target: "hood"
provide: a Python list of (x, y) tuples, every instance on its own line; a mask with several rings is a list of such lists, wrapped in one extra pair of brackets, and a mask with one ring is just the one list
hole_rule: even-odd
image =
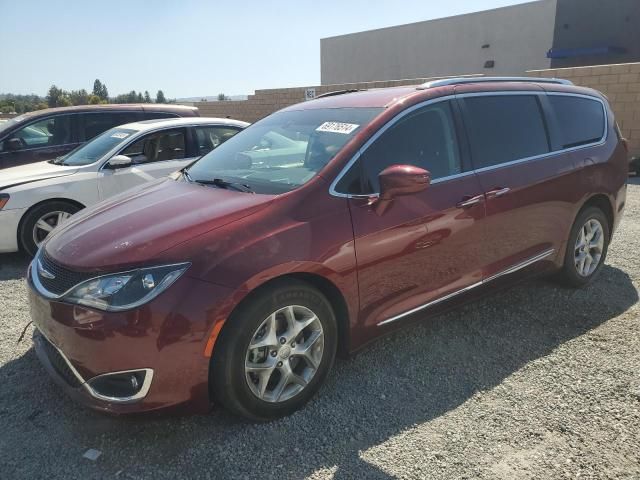
[(69, 175), (76, 173), (79, 167), (73, 166), (67, 166), (57, 165), (44, 161), (0, 170), (0, 190), (14, 186), (57, 177)]
[[(269, 195), (251, 194), (168, 179), (162, 179), (144, 185), (82, 211), (75, 215), (66, 223), (50, 235), (44, 247), (51, 258), (62, 265), (80, 271), (110, 272), (149, 264), (163, 252), (179, 244), (238, 220), (266, 207), (276, 197)], [(185, 258), (179, 261), (189, 261)]]

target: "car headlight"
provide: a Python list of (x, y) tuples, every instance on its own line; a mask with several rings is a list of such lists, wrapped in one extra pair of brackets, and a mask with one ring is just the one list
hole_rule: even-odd
[(103, 310), (110, 311), (120, 311), (135, 308), (149, 302), (173, 284), (189, 267), (190, 263), (170, 265), (146, 268), (120, 273), (106, 275), (88, 280), (76, 286), (62, 298), (65, 301)]

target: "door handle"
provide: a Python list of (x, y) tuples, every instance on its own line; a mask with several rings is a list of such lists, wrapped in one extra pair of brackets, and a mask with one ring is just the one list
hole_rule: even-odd
[(458, 208), (469, 208), (476, 205), (481, 203), (484, 199), (484, 195), (477, 195), (479, 196), (471, 197), (472, 198), (467, 197), (460, 202), (456, 204), (457, 209)]
[(500, 188), (492, 190), (486, 193), (487, 198), (498, 198), (508, 194), (511, 190), (511, 189), (507, 187), (505, 188)]

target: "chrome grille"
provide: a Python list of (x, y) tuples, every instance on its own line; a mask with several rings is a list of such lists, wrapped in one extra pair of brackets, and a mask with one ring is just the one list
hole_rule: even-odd
[(36, 268), (39, 281), (45, 289), (55, 295), (61, 295), (77, 285), (95, 276), (95, 273), (76, 272), (61, 266), (53, 261), (48, 255), (46, 251), (42, 251), (37, 260), (43, 269), (54, 276), (54, 278), (48, 278), (40, 273), (40, 268)]

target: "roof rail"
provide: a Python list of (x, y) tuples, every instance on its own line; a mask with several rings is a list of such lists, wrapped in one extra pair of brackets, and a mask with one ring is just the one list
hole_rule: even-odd
[(345, 90), (340, 90), (328, 92), (317, 96), (313, 99), (317, 99), (327, 97), (340, 95), (357, 92), (362, 91), (364, 91), (364, 89), (343, 89)]
[(425, 89), (453, 85), (469, 84), (480, 83), (513, 82), (543, 83), (569, 85), (575, 85), (571, 81), (563, 79), (553, 78), (527, 77), (456, 77), (454, 78), (450, 78), (430, 81), (419, 86), (418, 89)]

